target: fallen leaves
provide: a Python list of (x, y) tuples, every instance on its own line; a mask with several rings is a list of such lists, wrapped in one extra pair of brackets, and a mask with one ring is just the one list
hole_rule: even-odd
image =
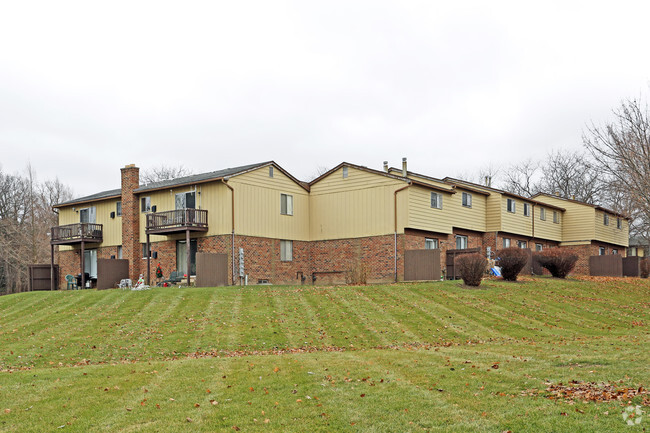
[(643, 404), (650, 407), (650, 392), (642, 387), (635, 388), (618, 386), (613, 384), (605, 383), (583, 382), (573, 380), (567, 386), (561, 383), (555, 384), (547, 383), (547, 388), (543, 391), (535, 389), (523, 391), (521, 394), (525, 396), (542, 395), (546, 394), (547, 398), (567, 401), (571, 402), (575, 401), (594, 402), (627, 401), (638, 396), (643, 396)]

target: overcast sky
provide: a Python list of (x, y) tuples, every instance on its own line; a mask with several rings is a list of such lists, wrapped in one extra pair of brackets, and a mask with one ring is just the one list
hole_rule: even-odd
[(412, 170), (438, 177), (476, 171), (488, 164), (505, 165), (529, 158), (542, 158), (552, 149), (581, 147), (581, 134), (589, 122), (604, 123), (623, 98), (647, 97), (650, 79), (649, 30), (650, 2), (598, 1), (523, 2), (377, 1), (280, 2), (270, 1), (161, 2), (9, 1), (0, 5), (0, 162), (3, 172), (18, 172), (30, 162), (40, 180), (56, 177), (73, 188), (76, 197), (119, 187), (120, 167), (133, 162), (143, 169), (162, 164), (184, 166), (198, 173), (273, 159), (300, 179), (309, 179), (322, 167), (330, 168), (344, 161), (380, 169), (383, 159), (398, 167), (405, 155)]

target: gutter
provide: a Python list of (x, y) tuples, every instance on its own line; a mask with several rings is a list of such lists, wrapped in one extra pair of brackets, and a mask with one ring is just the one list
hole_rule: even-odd
[(232, 284), (235, 285), (235, 212), (235, 193), (233, 188), (229, 185), (225, 179), (221, 178), (221, 182), (231, 191), (231, 225), (232, 229), (231, 234), (231, 245), (232, 251), (231, 249), (232, 267)]
[(394, 268), (395, 282), (399, 281), (398, 280), (397, 261), (397, 194), (401, 191), (405, 190), (411, 186), (410, 180), (407, 185), (394, 191)]

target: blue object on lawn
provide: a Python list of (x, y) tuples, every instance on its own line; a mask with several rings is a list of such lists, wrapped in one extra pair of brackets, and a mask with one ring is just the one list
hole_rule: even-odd
[(490, 272), (493, 276), (500, 277), (502, 276), (500, 270), (501, 269), (497, 266), (490, 268)]

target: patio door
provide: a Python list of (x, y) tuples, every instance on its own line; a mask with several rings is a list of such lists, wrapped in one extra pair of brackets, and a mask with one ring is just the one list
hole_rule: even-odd
[(97, 249), (92, 249), (90, 250), (84, 250), (84, 272), (89, 274), (91, 278), (97, 278)]
[(92, 207), (85, 208), (80, 210), (79, 212), (80, 216), (80, 223), (96, 223), (96, 207), (92, 206)]
[[(185, 240), (178, 240), (177, 243), (176, 262), (177, 260), (177, 271), (185, 276), (187, 273), (187, 245)], [(196, 263), (197, 243), (197, 239), (190, 239), (190, 257), (192, 264), (191, 263), (190, 275), (196, 275)]]
[(179, 193), (175, 195), (175, 210), (190, 208), (195, 208), (195, 191), (191, 191), (193, 192)]

